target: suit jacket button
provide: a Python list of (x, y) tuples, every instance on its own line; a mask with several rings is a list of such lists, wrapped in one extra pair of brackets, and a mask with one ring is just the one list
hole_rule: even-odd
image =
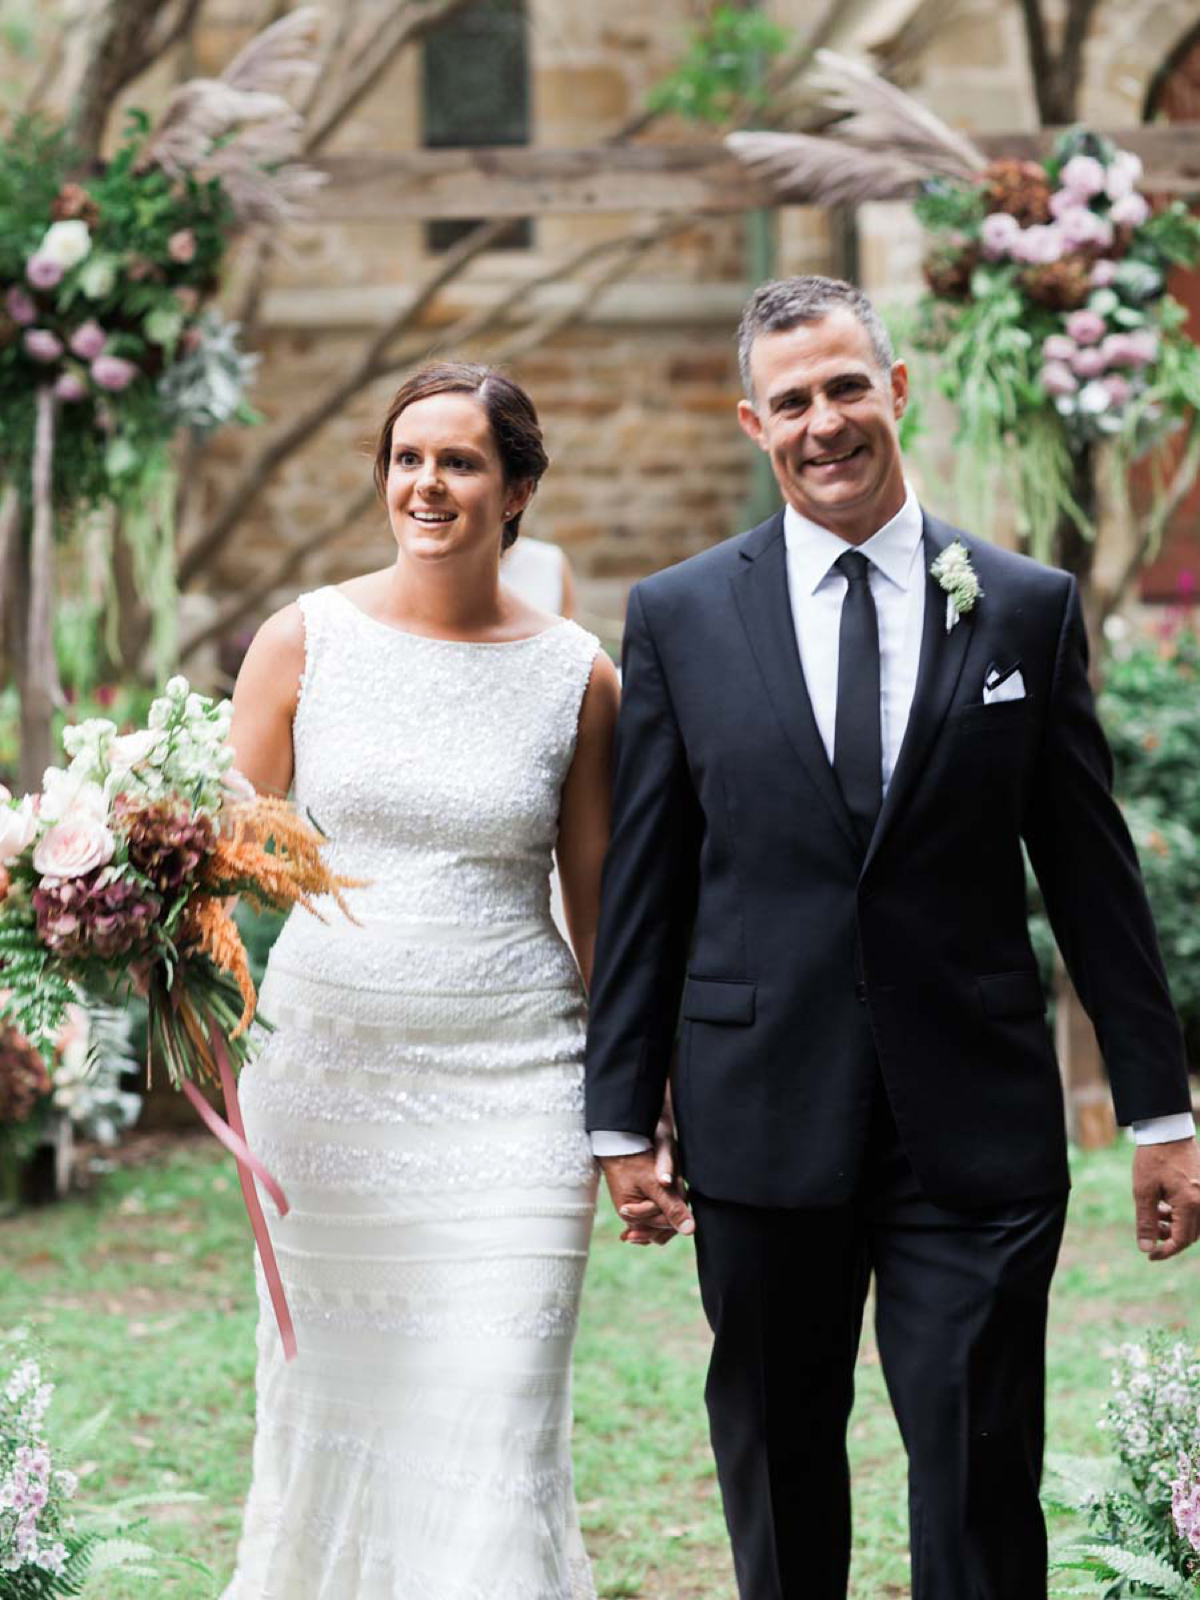
[(864, 981), (860, 980), (855, 982), (854, 989), (856, 1000), (861, 1003), (866, 1003), (867, 999), (867, 987)]

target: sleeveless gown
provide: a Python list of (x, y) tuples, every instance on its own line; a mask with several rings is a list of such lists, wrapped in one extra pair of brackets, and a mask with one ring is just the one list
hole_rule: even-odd
[(406, 634), (370, 618), (336, 588), (301, 596), (307, 647), (294, 733), (296, 799), (329, 837), (332, 865), (370, 884), (347, 894), (359, 927), (331, 908), (325, 923), (297, 908), (271, 952), (260, 1012), (275, 1028), (241, 1081), (247, 1138), (288, 1193), (289, 1216), (267, 1215), (296, 1329), (299, 1358), (286, 1365), (261, 1274), (253, 1477), (234, 1576), (224, 1600), (595, 1600), (576, 1515), (570, 1452), (570, 1358), (595, 1202), (595, 1169), (583, 1120), (582, 1057), (585, 1011), (577, 967), (550, 917), (548, 879), (563, 781), (574, 751), (579, 711), (599, 643), (570, 621), (515, 643), (459, 643)]

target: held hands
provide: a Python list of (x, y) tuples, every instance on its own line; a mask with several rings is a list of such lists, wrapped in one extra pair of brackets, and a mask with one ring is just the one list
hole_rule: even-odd
[(656, 1129), (653, 1150), (626, 1156), (600, 1158), (614, 1207), (626, 1224), (620, 1240), (637, 1245), (666, 1244), (678, 1233), (692, 1234), (695, 1226), (691, 1213), (681, 1196), (676, 1171), (677, 1165), (673, 1123), (668, 1108), (664, 1106), (664, 1113)]
[(1136, 1209), (1138, 1247), (1152, 1261), (1162, 1261), (1179, 1254), (1200, 1237), (1200, 1146), (1194, 1138), (1137, 1146), (1133, 1167), (1133, 1185)]

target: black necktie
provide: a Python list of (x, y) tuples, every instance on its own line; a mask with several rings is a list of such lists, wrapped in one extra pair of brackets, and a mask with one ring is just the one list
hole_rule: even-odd
[(849, 581), (841, 612), (833, 769), (865, 850), (870, 843), (882, 802), (882, 753), (880, 655), (877, 616), (869, 582), (870, 560), (856, 550), (840, 555), (834, 566)]

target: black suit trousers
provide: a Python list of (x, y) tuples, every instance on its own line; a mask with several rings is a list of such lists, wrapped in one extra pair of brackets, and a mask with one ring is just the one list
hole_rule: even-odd
[(741, 1600), (845, 1600), (852, 1536), (846, 1434), (853, 1396), (853, 1372), (869, 1281), (875, 1280), (876, 1334), (884, 1374), (908, 1455), (913, 1600), (1042, 1600), (1046, 1593), (1046, 1537), (1039, 1499), (1043, 1444), (1045, 1326), (1048, 1292), (1065, 1221), (1066, 1197), (1058, 1194), (981, 1210), (951, 1211), (923, 1199), (880, 1084), (861, 1183), (851, 1204), (827, 1209), (767, 1209), (693, 1195), (701, 1292), (715, 1341), (705, 1396)]

